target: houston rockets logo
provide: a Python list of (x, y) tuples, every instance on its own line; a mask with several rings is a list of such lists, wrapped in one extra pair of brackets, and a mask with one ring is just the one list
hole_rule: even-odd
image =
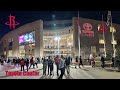
[(15, 18), (17, 17), (13, 16), (10, 15), (9, 18), (9, 22), (4, 23), (10, 27), (10, 29), (15, 29), (16, 25), (19, 25), (19, 23), (15, 21)]
[(86, 30), (91, 30), (92, 29), (92, 25), (89, 23), (85, 23), (84, 25), (83, 23), (83, 28)]

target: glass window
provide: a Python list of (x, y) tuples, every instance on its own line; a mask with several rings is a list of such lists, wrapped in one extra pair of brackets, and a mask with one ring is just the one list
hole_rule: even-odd
[(91, 46), (91, 51), (92, 53), (96, 53), (96, 46)]
[(8, 56), (11, 57), (12, 57), (12, 50), (9, 50), (8, 52)]
[(115, 44), (116, 46), (117, 42), (118, 41), (114, 40), (110, 42), (112, 43), (110, 44)]
[(116, 32), (116, 30), (113, 26), (111, 27), (110, 28), (110, 32)]
[(99, 42), (99, 44), (104, 44), (106, 42), (102, 39), (100, 39)]
[(100, 48), (99, 51), (100, 49), (100, 53), (104, 53), (104, 48)]

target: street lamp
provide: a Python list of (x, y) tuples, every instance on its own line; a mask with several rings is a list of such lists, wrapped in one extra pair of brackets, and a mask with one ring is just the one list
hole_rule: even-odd
[(56, 41), (58, 41), (58, 56), (60, 53), (59, 47), (60, 49), (60, 44), (59, 43), (61, 38), (58, 36), (53, 39)]

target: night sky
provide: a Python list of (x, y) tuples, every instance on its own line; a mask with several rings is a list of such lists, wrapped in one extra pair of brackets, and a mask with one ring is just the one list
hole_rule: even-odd
[[(16, 16), (16, 21), (20, 23), (21, 24), (15, 27), (17, 28), (27, 23), (32, 22), (36, 20), (42, 19), (44, 21), (59, 20), (68, 20), (73, 18), (71, 17), (76, 17), (78, 13), (77, 11), (0, 11), (0, 38), (4, 36), (4, 35), (10, 31), (11, 31), (9, 27), (10, 26), (6, 26), (5, 23), (9, 21), (9, 18), (8, 17), (10, 14)], [(101, 20), (101, 16), (104, 15), (104, 21), (106, 21), (107, 17), (107, 11), (79, 11), (79, 16), (85, 18), (93, 19), (97, 20)], [(120, 11), (112, 11), (113, 23), (117, 23), (120, 24)]]

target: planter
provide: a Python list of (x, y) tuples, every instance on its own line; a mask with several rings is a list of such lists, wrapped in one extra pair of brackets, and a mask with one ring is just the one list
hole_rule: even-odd
[(120, 65), (116, 66), (118, 67), (118, 71), (120, 72)]
[(118, 61), (116, 62), (118, 69), (119, 73), (120, 71), (120, 61)]

